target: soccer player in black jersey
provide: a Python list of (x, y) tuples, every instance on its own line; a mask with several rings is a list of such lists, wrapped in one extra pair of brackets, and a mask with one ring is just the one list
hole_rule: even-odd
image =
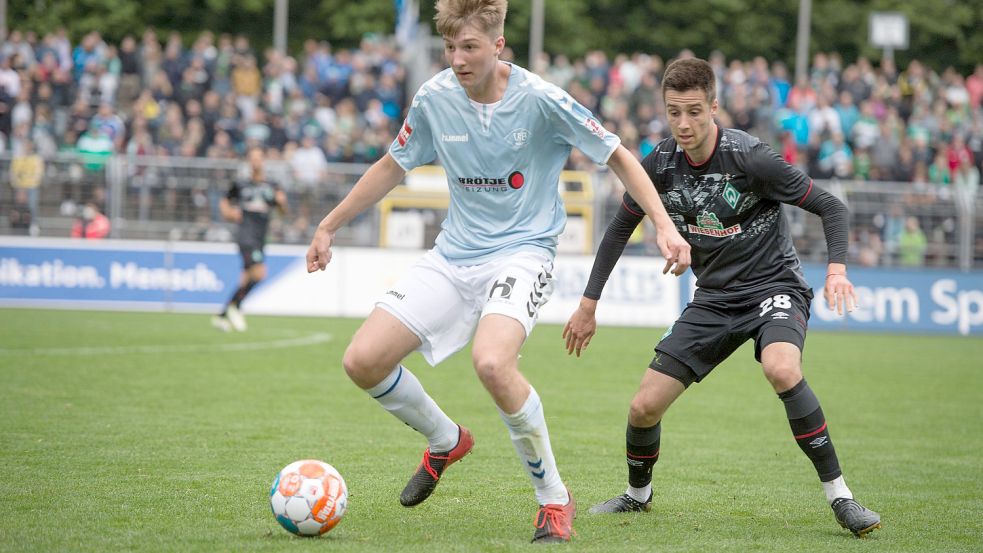
[[(749, 338), (755, 341), (755, 356), (785, 408), (795, 441), (814, 465), (838, 523), (860, 537), (880, 526), (880, 516), (857, 503), (845, 482), (818, 399), (803, 378), (800, 365), (813, 293), (804, 279), (781, 204), (791, 204), (821, 216), (830, 258), (823, 292), (827, 304), (841, 314), (856, 304), (854, 289), (846, 274), (848, 235), (847, 209), (837, 198), (815, 186), (807, 176), (784, 161), (769, 146), (742, 131), (718, 127), (713, 118), (717, 108), (714, 73), (707, 61), (681, 58), (666, 68), (662, 89), (672, 136), (660, 142), (642, 163), (682, 236), (691, 244), (692, 268), (698, 280), (695, 296), (655, 348), (656, 353), (631, 403), (626, 436), (629, 486), (626, 493), (591, 508), (592, 513), (648, 511), (652, 500), (651, 474), (660, 452), (661, 419), (674, 400), (693, 382), (699, 382)], [(596, 331), (595, 309), (604, 285), (644, 212), (627, 193), (600, 245), (584, 296), (563, 331), (568, 353), (580, 354)]]
[(286, 194), (278, 185), (265, 177), (264, 168), (265, 155), (261, 148), (255, 146), (247, 153), (250, 170), (249, 180), (233, 182), (226, 196), (220, 200), (220, 210), (224, 218), (239, 224), (236, 237), (243, 263), (238, 289), (233, 293), (220, 314), (213, 317), (212, 322), (215, 327), (225, 331), (245, 331), (247, 327), (244, 317), (238, 308), (247, 295), (266, 275), (264, 249), (271, 211), (275, 208), (282, 214), (286, 214), (287, 206)]

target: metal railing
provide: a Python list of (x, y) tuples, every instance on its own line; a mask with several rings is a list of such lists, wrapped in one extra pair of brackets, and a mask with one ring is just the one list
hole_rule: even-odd
[[(25, 211), (25, 193), (15, 191), (10, 184), (11, 155), (1, 154), (0, 163), (0, 234), (28, 234), (58, 237), (69, 236), (85, 202), (92, 199), (110, 220), (112, 238), (231, 241), (233, 226), (221, 220), (217, 206), (233, 179), (246, 176), (246, 164), (239, 160), (119, 155), (101, 159), (66, 153), (45, 160), (44, 176), (37, 192), (30, 225), (17, 218)], [(941, 188), (904, 182), (816, 181), (817, 185), (834, 193), (850, 207), (852, 232), (850, 262), (868, 265), (898, 265), (904, 261), (896, 236), (908, 218), (914, 217), (927, 237), (923, 265), (953, 267), (966, 270), (983, 268), (983, 217), (983, 195), (971, 195), (951, 187)], [(291, 207), (290, 213), (271, 222), (269, 243), (303, 244), (309, 241), (316, 223), (347, 194), (368, 165), (332, 163), (326, 178), (315, 184), (299, 182), (286, 161), (267, 161), (267, 175), (286, 190)], [(804, 261), (825, 262), (825, 242), (819, 217), (789, 206), (788, 214), (797, 250)], [(606, 171), (595, 174), (593, 231), (595, 248), (621, 198), (620, 184)], [(371, 246), (379, 245), (380, 211), (374, 208), (340, 231), (336, 238), (338, 245)], [(652, 233), (641, 232), (629, 246), (627, 253), (657, 254)]]

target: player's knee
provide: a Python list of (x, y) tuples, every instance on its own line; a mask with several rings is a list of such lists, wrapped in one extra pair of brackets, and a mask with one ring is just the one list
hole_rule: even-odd
[(344, 369), (349, 378), (357, 385), (363, 388), (368, 388), (376, 384), (375, 372), (375, 360), (369, 349), (353, 341), (348, 347), (345, 352), (342, 360)]
[(797, 360), (792, 360), (779, 360), (763, 363), (762, 366), (766, 377), (776, 391), (781, 392), (789, 389), (796, 385), (802, 378), (801, 368)]
[(473, 350), (472, 355), (472, 359), (475, 371), (480, 380), (486, 384), (494, 383), (504, 377), (509, 367), (508, 360), (500, 352), (492, 350), (483, 351), (477, 350)]
[(645, 427), (651, 427), (658, 423), (661, 419), (665, 410), (665, 406), (660, 406), (644, 394), (636, 394), (630, 405), (629, 416), (629, 420), (634, 426)]

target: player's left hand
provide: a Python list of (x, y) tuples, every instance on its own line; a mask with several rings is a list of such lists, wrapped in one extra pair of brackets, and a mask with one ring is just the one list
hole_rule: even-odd
[(852, 312), (859, 301), (855, 292), (853, 284), (849, 281), (845, 274), (833, 273), (827, 274), (824, 290), (824, 295), (828, 308), (831, 310), (835, 309), (838, 315), (842, 315), (846, 312)]
[(689, 243), (684, 239), (673, 224), (673, 226), (657, 229), (657, 244), (663, 257), (666, 259), (666, 264), (662, 272), (665, 274), (669, 272), (676, 276), (680, 276), (685, 273), (691, 263), (691, 248)]

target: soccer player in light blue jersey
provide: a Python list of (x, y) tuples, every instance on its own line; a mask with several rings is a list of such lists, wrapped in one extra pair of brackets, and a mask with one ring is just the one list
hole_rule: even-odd
[(435, 17), (449, 67), (421, 86), (388, 153), (361, 177), (351, 192), (319, 224), (307, 254), (308, 272), (324, 270), (330, 260), (334, 232), (397, 186), (409, 170), (439, 159), (447, 174), (451, 202), (434, 248), (380, 299), (345, 351), (343, 366), (351, 379), (397, 418), (427, 437), (423, 460), (401, 494), (400, 502), (409, 508), (429, 498), (446, 467), (470, 453), (474, 440), (469, 430), (448, 418), (401, 361), (416, 350), (433, 366), (467, 345), (473, 335), (472, 356), (475, 372), (496, 403), (522, 465), (532, 481), (539, 506), (535, 521), (534, 542), (564, 542), (570, 539), (576, 504), (558, 473), (539, 396), (518, 369), (519, 352), (552, 290), (552, 275), (557, 239), (565, 224), (565, 212), (558, 189), (559, 174), (573, 146), (599, 164), (608, 164), (656, 225), (659, 247), (667, 262), (664, 270), (680, 276), (690, 264), (690, 248), (674, 226), (639, 161), (583, 107), (564, 91), (520, 67), (497, 59), (505, 45), (503, 34), (507, 0), (437, 0)]

